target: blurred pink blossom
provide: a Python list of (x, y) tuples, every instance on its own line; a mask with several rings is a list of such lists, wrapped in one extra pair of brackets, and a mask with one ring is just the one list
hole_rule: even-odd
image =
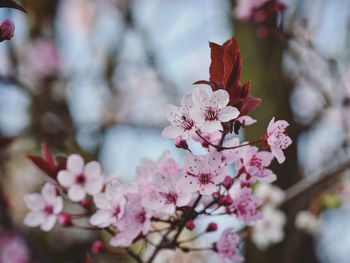
[(4, 41), (5, 40), (9, 40), (14, 36), (15, 26), (12, 20), (8, 19), (6, 19), (0, 23), (0, 42)]

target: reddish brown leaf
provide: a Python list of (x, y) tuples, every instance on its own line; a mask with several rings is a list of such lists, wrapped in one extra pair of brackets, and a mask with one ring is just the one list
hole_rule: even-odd
[(240, 116), (247, 115), (251, 112), (261, 103), (261, 99), (251, 96), (249, 96), (243, 101), (242, 106), (240, 112)]
[(209, 41), (209, 45), (211, 50), (211, 56), (210, 75), (210, 82), (218, 84), (221, 86), (224, 86), (223, 80), (224, 74), (224, 66), (223, 62), (224, 50), (223, 46), (217, 44)]
[(27, 13), (25, 9), (20, 5), (15, 2), (16, 1), (8, 0), (0, 0), (0, 8), (10, 8), (19, 10), (23, 12)]

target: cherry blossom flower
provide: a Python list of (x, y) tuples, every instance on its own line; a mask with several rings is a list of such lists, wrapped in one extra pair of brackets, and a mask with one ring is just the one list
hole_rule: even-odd
[(277, 206), (281, 204), (285, 197), (285, 192), (278, 187), (270, 184), (264, 183), (262, 183), (257, 186), (255, 190), (255, 195), (259, 197), (263, 201), (264, 205), (269, 204), (267, 205), (273, 206)]
[(180, 136), (185, 140), (189, 139), (195, 134), (196, 130), (196, 126), (194, 121), (190, 115), (190, 112), (193, 106), (192, 97), (191, 93), (183, 97), (180, 108), (171, 104), (167, 105), (166, 110), (166, 114), (167, 118), (172, 125), (165, 128), (162, 133), (162, 137), (174, 139)]
[(238, 0), (237, 5), (234, 11), (235, 16), (239, 19), (244, 20), (249, 20), (254, 10), (255, 9), (259, 7), (268, 1), (269, 0)]
[(147, 234), (150, 229), (151, 225), (151, 221), (150, 220), (152, 216), (152, 212), (142, 207), (141, 203), (142, 197), (137, 194), (131, 193), (126, 196), (127, 201), (125, 206), (124, 215), (117, 221), (115, 225), (118, 231), (116, 235), (110, 240), (110, 246), (118, 246), (125, 247), (130, 246), (135, 238), (140, 234)]
[(0, 236), (0, 262), (3, 263), (27, 263), (31, 262), (30, 257), (30, 253), (25, 243), (22, 238), (13, 234), (7, 233), (1, 233)]
[(5, 40), (9, 40), (14, 36), (15, 26), (12, 20), (8, 19), (6, 19), (0, 23), (0, 42), (4, 41)]
[(264, 151), (259, 151), (258, 147), (252, 146), (246, 146), (244, 147), (238, 148), (235, 158), (236, 170), (247, 175), (247, 179), (250, 183), (254, 183), (257, 180), (261, 182), (270, 183), (276, 180), (276, 176), (271, 170), (266, 168), (266, 167), (270, 165), (274, 157), (270, 152)]
[(83, 159), (80, 155), (74, 154), (68, 157), (67, 162), (67, 170), (59, 171), (57, 178), (59, 183), (64, 187), (68, 188), (68, 197), (73, 201), (77, 202), (83, 200), (87, 194), (93, 195), (99, 193), (103, 187), (104, 179), (101, 172), (101, 168), (99, 163), (95, 161), (90, 162), (85, 165)]
[(221, 89), (214, 92), (210, 95), (206, 92), (200, 88), (196, 88), (192, 94), (193, 98), (194, 106), (190, 114), (195, 121), (199, 128), (204, 132), (214, 132), (222, 129), (221, 122), (227, 122), (236, 118), (239, 116), (239, 112), (236, 108), (231, 106), (226, 106), (229, 102), (229, 95), (227, 91)]
[(233, 262), (241, 262), (245, 259), (240, 255), (239, 255), (237, 251), (239, 247), (240, 243), (240, 239), (238, 235), (235, 233), (233, 228), (226, 228), (228, 229), (224, 230), (219, 239), (215, 245), (215, 248), (218, 254), (222, 261), (223, 262), (227, 259), (228, 259)]
[(256, 221), (262, 218), (262, 214), (261, 213), (258, 209), (261, 204), (261, 199), (253, 195), (252, 192), (251, 188), (247, 188), (245, 187), (243, 188), (238, 190), (233, 197), (233, 202), (232, 207), (234, 211), (238, 218), (245, 222), (246, 224), (251, 225)]
[(275, 118), (272, 118), (272, 119), (269, 124), (267, 130), (267, 144), (270, 146), (272, 154), (274, 155), (279, 163), (283, 163), (285, 161), (285, 157), (283, 152), (282, 150), (286, 149), (292, 142), (291, 138), (286, 134), (286, 130), (289, 125), (287, 121), (281, 120), (275, 122)]
[(284, 213), (280, 211), (269, 205), (266, 205), (262, 210), (263, 217), (260, 221), (259, 219), (253, 229), (252, 240), (257, 245), (257, 247), (263, 250), (270, 246), (270, 245), (278, 243), (282, 241), (284, 236), (284, 231), (283, 229), (285, 225), (286, 221), (286, 217)]
[(55, 186), (49, 183), (45, 183), (41, 190), (41, 194), (35, 193), (28, 194), (23, 198), (27, 206), (31, 211), (28, 213), (24, 219), (24, 224), (30, 227), (35, 227), (40, 226), (43, 231), (50, 231), (54, 226), (57, 220), (58, 216), (61, 212), (63, 208), (63, 201), (62, 197), (58, 196)]
[(311, 234), (318, 232), (322, 225), (322, 221), (317, 217), (308, 211), (299, 211), (297, 215), (295, 221), (295, 225), (297, 229), (303, 230), (308, 233)]
[(217, 191), (217, 185), (221, 183), (225, 178), (228, 173), (227, 164), (224, 162), (222, 162), (222, 155), (218, 152), (211, 152), (202, 156), (198, 156), (191, 154), (187, 154), (184, 159), (185, 173), (183, 178), (180, 183), (183, 187), (184, 191), (193, 192), (199, 191), (200, 194), (205, 195), (210, 195)]
[(106, 190), (105, 192), (94, 195), (93, 199), (96, 206), (98, 210), (90, 219), (90, 223), (99, 227), (103, 228), (108, 226), (114, 223), (123, 216), (124, 212), (124, 207), (126, 203), (126, 200), (124, 196), (121, 192), (119, 187), (112, 183), (106, 186)]
[(186, 205), (190, 202), (192, 197), (191, 193), (184, 192), (183, 187), (180, 180), (183, 176), (182, 172), (178, 172), (176, 173), (160, 173), (155, 176), (156, 191), (151, 195), (145, 197), (142, 203), (146, 208), (157, 211), (161, 211), (165, 214), (174, 214), (177, 207), (182, 207)]

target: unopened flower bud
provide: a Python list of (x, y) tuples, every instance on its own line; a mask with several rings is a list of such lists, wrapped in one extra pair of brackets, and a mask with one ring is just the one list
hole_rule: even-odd
[(188, 146), (187, 141), (179, 137), (175, 139), (175, 146), (178, 148), (187, 150), (188, 148)]
[(92, 253), (97, 254), (101, 253), (105, 248), (105, 247), (104, 243), (100, 240), (96, 240), (92, 245), (91, 248)]
[(88, 198), (84, 198), (84, 199), (80, 201), (80, 204), (85, 208), (89, 208), (91, 204), (91, 200)]
[(207, 232), (212, 232), (216, 231), (218, 227), (216, 223), (212, 222), (213, 223), (208, 224), (206, 231)]
[(11, 19), (6, 19), (0, 23), (0, 42), (4, 41), (5, 40), (9, 40), (14, 36), (15, 26)]
[(220, 204), (224, 206), (228, 206), (232, 205), (233, 201), (232, 197), (230, 196), (232, 195), (227, 194), (229, 195), (221, 196), (220, 199)]
[(226, 176), (222, 184), (223, 184), (224, 187), (228, 190), (231, 188), (234, 182), (232, 178), (230, 176)]
[(185, 226), (186, 226), (187, 229), (191, 231), (195, 228), (195, 224), (194, 224), (193, 220), (188, 220), (190, 221), (187, 221)]
[(72, 218), (70, 214), (66, 213), (61, 213), (59, 216), (58, 220), (60, 225), (64, 227), (68, 227), (73, 225), (72, 220)]

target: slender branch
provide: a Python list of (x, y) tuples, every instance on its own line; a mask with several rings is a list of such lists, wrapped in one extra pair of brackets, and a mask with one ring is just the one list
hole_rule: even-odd
[(286, 196), (284, 202), (279, 206), (284, 207), (288, 204), (305, 195), (312, 195), (315, 191), (319, 191), (319, 188), (323, 188), (335, 181), (335, 179), (348, 169), (350, 169), (350, 160), (348, 159), (331, 168), (322, 171), (306, 177), (286, 190)]

